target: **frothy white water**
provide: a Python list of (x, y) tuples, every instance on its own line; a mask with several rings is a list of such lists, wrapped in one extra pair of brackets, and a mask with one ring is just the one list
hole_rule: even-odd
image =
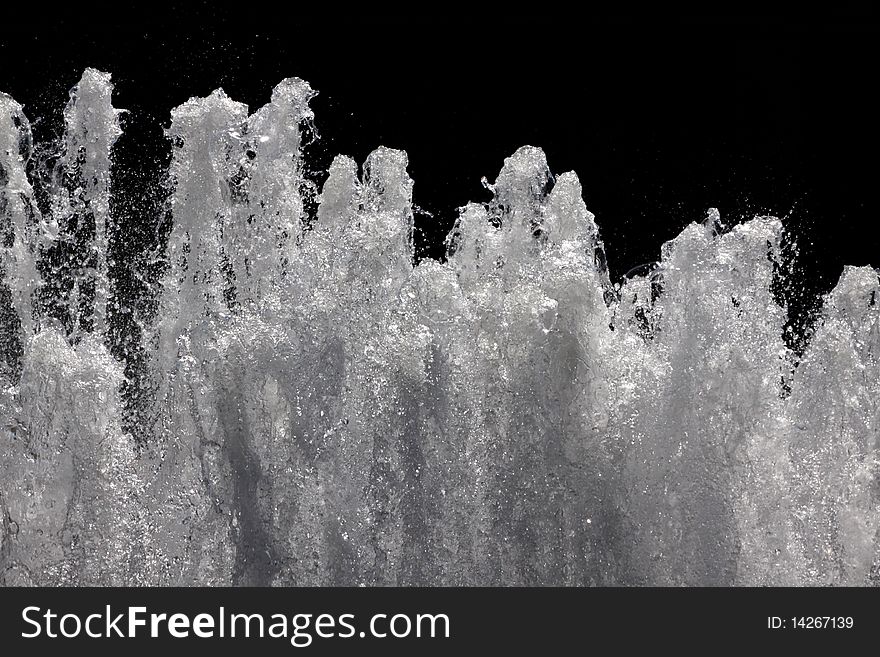
[[(846, 268), (798, 365), (782, 337), (785, 314), (772, 293), (782, 228), (777, 219), (761, 216), (722, 233), (716, 212), (665, 245), (655, 270), (613, 286), (605, 269), (604, 248), (574, 172), (554, 177), (540, 148), (524, 147), (507, 159), (493, 186), (493, 201), (464, 207), (448, 240), (448, 261), (412, 265), (413, 193), (405, 152), (379, 147), (361, 167), (343, 155), (333, 160), (311, 229), (306, 229), (303, 137), (314, 91), (298, 78), (279, 83), (269, 104), (253, 113), (218, 90), (172, 111), (172, 223), (158, 314), (138, 320), (150, 366), (141, 375), (149, 440), (139, 445), (124, 429), (124, 364), (109, 355), (109, 303), (119, 296), (107, 271), (113, 144), (120, 134), (109, 75), (88, 69), (64, 112), (65, 134), (48, 216), (40, 215), (28, 175), (31, 129), (18, 103), (0, 94), (0, 220), (3, 282), (10, 307), (4, 318), (3, 394), (0, 400), (0, 576), (5, 584), (506, 584), (865, 585), (880, 578), (880, 491), (877, 463), (880, 416), (880, 280), (872, 268)], [(69, 294), (50, 301), (69, 310), (68, 327), (51, 320), (42, 291), (48, 251), (64, 239), (72, 218), (89, 229)]]

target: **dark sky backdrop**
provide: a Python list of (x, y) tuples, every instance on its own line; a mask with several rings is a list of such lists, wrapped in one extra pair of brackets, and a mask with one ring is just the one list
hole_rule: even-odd
[(118, 7), (89, 22), (80, 14), (20, 17), (0, 35), (0, 89), (16, 97), (46, 133), (57, 125), (68, 91), (87, 65), (112, 72), (116, 86), (115, 105), (134, 111), (126, 120), (125, 175), (148, 181), (137, 171), (164, 157), (160, 128), (175, 105), (220, 86), (253, 110), (269, 100), (272, 87), (285, 76), (301, 76), (321, 93), (313, 103), (321, 139), (309, 152), (314, 168), (325, 168), (337, 152), (361, 160), (379, 144), (408, 151), (416, 204), (435, 216), (419, 216), (418, 255), (438, 255), (458, 205), (488, 198), (479, 179), (494, 180), (505, 158), (524, 143), (543, 147), (553, 172), (577, 171), (588, 207), (597, 215), (613, 277), (659, 256), (659, 246), (714, 205), (728, 221), (765, 213), (787, 216), (786, 226), (800, 238), (802, 267), (810, 290), (828, 291), (845, 263), (880, 265), (877, 188), (880, 135), (877, 100), (878, 27), (868, 19), (670, 19), (577, 19), (574, 14), (506, 19), (452, 15), (417, 19), (330, 15), (283, 18), (284, 12), (226, 13), (210, 3), (191, 3), (188, 9), (128, 16)]

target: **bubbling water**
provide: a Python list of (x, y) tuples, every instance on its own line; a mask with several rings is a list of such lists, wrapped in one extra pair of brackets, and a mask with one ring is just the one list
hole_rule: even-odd
[[(281, 81), (268, 104), (253, 113), (221, 91), (187, 101), (171, 113), (170, 230), (165, 251), (147, 256), (165, 264), (153, 312), (134, 312), (110, 272), (112, 209), (113, 147), (121, 132), (109, 75), (89, 68), (72, 91), (48, 205), (39, 205), (29, 165), (34, 157), (30, 126), (19, 104), (0, 93), (0, 326), (0, 579), (4, 584), (71, 585), (866, 585), (880, 580), (880, 489), (877, 463), (880, 420), (880, 280), (871, 267), (846, 267), (799, 362), (782, 338), (786, 314), (771, 290), (779, 274), (781, 223), (761, 216), (723, 232), (716, 211), (666, 244), (654, 270), (611, 284), (598, 229), (573, 172), (554, 177), (540, 148), (523, 147), (507, 159), (493, 186), (491, 203), (465, 205), (447, 240), (448, 261), (412, 264), (413, 190), (405, 152), (378, 147), (360, 168), (344, 155), (333, 160), (312, 222), (302, 152), (314, 91), (299, 78)], [(127, 354), (110, 353), (112, 323), (121, 312), (134, 313), (144, 367), (126, 370)], [(142, 396), (123, 393), (134, 377)], [(136, 441), (126, 417), (140, 421)]]

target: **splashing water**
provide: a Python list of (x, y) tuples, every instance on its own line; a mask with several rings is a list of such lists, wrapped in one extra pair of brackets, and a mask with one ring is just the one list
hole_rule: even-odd
[[(865, 585), (880, 580), (880, 490), (877, 462), (880, 425), (880, 280), (873, 269), (848, 267), (826, 302), (817, 328), (799, 362), (782, 338), (786, 314), (772, 293), (780, 262), (781, 223), (761, 216), (723, 232), (716, 212), (664, 245), (657, 268), (612, 286), (604, 265), (604, 248), (574, 172), (553, 177), (541, 149), (526, 146), (508, 158), (491, 189), (492, 202), (464, 206), (448, 240), (448, 261), (412, 264), (413, 192), (405, 152), (379, 147), (362, 166), (337, 156), (320, 194), (316, 220), (309, 222), (302, 150), (314, 91), (299, 78), (277, 85), (270, 103), (252, 114), (220, 90), (183, 104), (171, 113), (170, 234), (160, 253), (133, 254), (127, 266), (143, 277), (162, 270), (152, 309), (130, 308), (114, 276), (110, 234), (127, 235), (115, 216), (112, 149), (121, 132), (109, 75), (89, 69), (72, 91), (48, 204), (38, 204), (29, 124), (18, 103), (0, 93), (0, 326), (0, 578), (4, 584), (302, 585), (479, 584), (574, 585)], [(113, 322), (132, 315), (138, 340), (129, 352), (111, 354)], [(129, 367), (136, 351), (144, 366)]]

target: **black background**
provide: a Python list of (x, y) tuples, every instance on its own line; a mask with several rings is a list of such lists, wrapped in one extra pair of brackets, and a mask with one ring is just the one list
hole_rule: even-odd
[[(796, 269), (800, 283), (785, 294), (795, 316), (810, 317), (817, 294), (831, 289), (845, 264), (880, 266), (877, 182), (880, 135), (877, 101), (878, 26), (869, 16), (677, 18), (666, 16), (588, 18), (555, 6), (473, 15), (459, 11), (429, 16), (346, 14), (343, 9), (299, 15), (286, 5), (241, 5), (233, 11), (212, 3), (189, 3), (183, 7), (145, 10), (78, 5), (63, 12), (28, 6), (9, 14), (0, 39), (0, 88), (23, 103), (41, 138), (57, 132), (67, 92), (88, 65), (113, 73), (116, 106), (132, 110), (125, 120), (126, 135), (117, 147), (118, 178), (128, 180), (133, 196), (123, 214), (153, 234), (157, 225), (156, 166), (167, 162), (168, 150), (161, 133), (173, 106), (222, 86), (230, 96), (255, 109), (269, 100), (272, 87), (286, 76), (301, 76), (321, 93), (313, 103), (320, 138), (307, 155), (318, 180), (336, 153), (347, 153), (360, 162), (379, 144), (408, 151), (417, 214), (416, 257), (442, 257), (442, 242), (463, 203), (488, 199), (480, 177), (493, 181), (505, 158), (526, 143), (544, 148), (553, 172), (577, 171), (588, 208), (597, 215), (613, 279), (659, 256), (660, 245), (715, 206), (728, 224), (765, 213), (780, 216), (801, 247)], [(129, 223), (134, 242), (139, 228)]]
[[(598, 216), (613, 277), (658, 257), (660, 245), (715, 206), (729, 222), (766, 212), (780, 215), (802, 246), (798, 267), (805, 289), (787, 292), (796, 314), (810, 313), (814, 294), (830, 290), (845, 263), (880, 265), (877, 190), (877, 24), (865, 17), (583, 18), (556, 5), (533, 7), (519, 15), (343, 16), (343, 9), (318, 15), (289, 15), (289, 8), (242, 4), (233, 12), (212, 3), (191, 3), (174, 11), (79, 4), (62, 12), (48, 4), (4, 6), (0, 28), (0, 88), (24, 104), (39, 137), (57, 133), (67, 92), (87, 65), (114, 73), (116, 106), (130, 109), (116, 153), (116, 175), (131, 196), (116, 201), (116, 213), (126, 219), (126, 249), (148, 245), (161, 222), (160, 172), (170, 153), (161, 131), (172, 107), (219, 86), (254, 109), (268, 101), (273, 86), (284, 77), (299, 75), (321, 92), (313, 104), (321, 138), (308, 152), (317, 173), (339, 152), (361, 160), (379, 144), (407, 150), (418, 206), (434, 215), (419, 214), (418, 257), (442, 255), (441, 241), (462, 203), (488, 198), (479, 178), (494, 179), (505, 158), (524, 143), (544, 147), (553, 172), (577, 171), (588, 207)], [(94, 604), (146, 604), (160, 612), (179, 607), (201, 611), (220, 604), (315, 611), (448, 611), (462, 647), (481, 641), (496, 648), (594, 647), (596, 639), (613, 639), (616, 644), (704, 647), (748, 641), (750, 645), (839, 642), (872, 631), (869, 591), (502, 591), (420, 590), (410, 591), (146, 591), (15, 591), (0, 596), (5, 644), (31, 650), (34, 644), (19, 638), (21, 608), (29, 603), (71, 610)], [(767, 631), (767, 615), (856, 615), (859, 633)], [(447, 653), (449, 645), (403, 642), (397, 650)], [(164, 649), (192, 652), (193, 642), (160, 646)], [(86, 647), (117, 651), (128, 644), (103, 643)], [(395, 644), (376, 644), (386, 653)]]

